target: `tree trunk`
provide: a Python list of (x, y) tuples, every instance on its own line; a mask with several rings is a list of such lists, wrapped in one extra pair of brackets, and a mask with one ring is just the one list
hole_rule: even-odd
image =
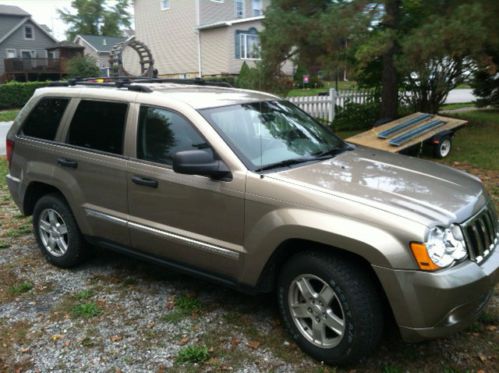
[(397, 116), (398, 102), (398, 84), (397, 73), (395, 65), (395, 57), (398, 47), (395, 35), (397, 28), (398, 19), (401, 0), (385, 0), (385, 16), (383, 22), (384, 26), (389, 30), (393, 31), (391, 43), (390, 47), (385, 52), (383, 55), (382, 86), (381, 99), (381, 118), (394, 118)]

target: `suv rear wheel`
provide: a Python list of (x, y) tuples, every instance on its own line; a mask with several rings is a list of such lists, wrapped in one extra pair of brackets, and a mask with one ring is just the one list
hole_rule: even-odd
[(363, 357), (376, 347), (381, 337), (383, 328), (383, 307), (377, 290), (372, 280), (356, 263), (336, 257), (314, 252), (296, 254), (284, 267), (280, 275), (278, 286), (278, 303), (285, 326), (292, 338), (304, 351), (316, 359), (329, 364), (345, 364)]
[(38, 200), (34, 208), (33, 217), (33, 226), (37, 242), (46, 259), (51, 263), (59, 267), (68, 268), (79, 264), (83, 259), (85, 250), (84, 241), (78, 228), (70, 209), (62, 198), (56, 194), (52, 194), (44, 196)]

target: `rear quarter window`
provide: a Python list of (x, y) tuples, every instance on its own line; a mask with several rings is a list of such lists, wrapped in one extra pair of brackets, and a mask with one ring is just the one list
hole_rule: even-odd
[(61, 120), (69, 102), (69, 98), (43, 98), (35, 106), (28, 115), (21, 128), (21, 135), (48, 140), (54, 140)]
[(122, 154), (126, 119), (128, 104), (124, 103), (104, 102), (87, 100), (83, 100), (79, 104), (71, 122), (67, 139), (67, 143), (72, 145), (114, 154)]

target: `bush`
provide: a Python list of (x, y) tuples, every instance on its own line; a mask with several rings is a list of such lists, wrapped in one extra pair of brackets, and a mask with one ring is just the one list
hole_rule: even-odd
[(336, 115), (333, 124), (334, 131), (357, 130), (366, 130), (372, 128), (375, 122), (379, 119), (380, 107), (379, 101), (373, 98), (362, 104), (349, 102), (346, 102), (343, 108), (336, 105)]
[[(318, 74), (313, 74), (309, 72), (306, 68), (302, 67), (303, 66), (299, 64), (293, 77), (294, 82), (294, 86), (298, 88), (320, 88), (324, 87), (324, 84), (320, 78)], [(304, 83), (303, 80), (304, 75), (309, 75), (309, 83)]]
[(31, 97), (36, 89), (48, 86), (50, 82), (17, 82), (13, 81), (0, 85), (0, 110), (19, 108), (23, 107), (26, 103)]
[(91, 56), (78, 56), (70, 59), (67, 63), (67, 73), (69, 77), (73, 78), (80, 77), (78, 78), (96, 77), (100, 76), (100, 70), (97, 65), (97, 62), (95, 58)]

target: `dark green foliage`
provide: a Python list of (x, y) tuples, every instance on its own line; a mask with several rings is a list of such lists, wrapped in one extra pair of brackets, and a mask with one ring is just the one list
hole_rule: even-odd
[(127, 10), (129, 4), (128, 0), (116, 0), (113, 5), (109, 6), (105, 0), (72, 0), (71, 7), (75, 9), (72, 11), (65, 9), (58, 9), (57, 12), (59, 16), (69, 27), (67, 34), (68, 40), (73, 40), (78, 34), (89, 35), (122, 36), (122, 28), (129, 28), (131, 25), (131, 17)]
[[(397, 92), (402, 89), (409, 90), (413, 93), (409, 104), (415, 109), (428, 112), (436, 112), (451, 90), (464, 80), (476, 67), (476, 63), (487, 55), (485, 45), (498, 46), (497, 21), (499, 14), (499, 3), (485, 0), (468, 1), (462, 0), (441, 0), (437, 1), (417, 0), (344, 0), (328, 1), (274, 0), (266, 12), (265, 29), (261, 34), (265, 82), (268, 86), (274, 78), (279, 76), (278, 71), (283, 61), (291, 58), (301, 66), (311, 66), (330, 75), (347, 66), (362, 87), (368, 86), (382, 88), (384, 100), (379, 102), (383, 109), (380, 113), (393, 112)], [(489, 88), (485, 87), (484, 96)]]
[[(302, 65), (298, 65), (295, 73), (293, 78), (294, 82), (294, 87), (301, 88), (320, 88), (324, 87), (324, 84), (317, 73), (312, 73), (304, 67)], [(303, 80), (305, 75), (309, 75), (309, 82), (305, 84)]]
[(22, 108), (31, 97), (36, 89), (48, 86), (49, 82), (15, 82), (13, 81), (0, 85), (0, 110), (18, 108)]
[(236, 81), (239, 88), (253, 89), (255, 85), (255, 81), (257, 78), (257, 73), (253, 70), (255, 70), (253, 67), (253, 69), (248, 66), (246, 62), (243, 62), (242, 66), (241, 67), (239, 75)]
[(188, 346), (181, 349), (178, 353), (176, 361), (178, 364), (189, 363), (193, 364), (198, 363), (196, 364), (202, 363), (209, 359), (209, 352), (207, 346), (201, 346), (191, 345), (193, 346)]
[(490, 54), (491, 58), (480, 66), (482, 67), (474, 74), (472, 85), (474, 89), (474, 94), (478, 96), (477, 105), (480, 106), (491, 106), (499, 108), (499, 76), (498, 72), (499, 62), (499, 44), (495, 50), (491, 49)]
[(80, 78), (95, 77), (100, 75), (100, 70), (97, 65), (96, 59), (91, 56), (85, 55), (87, 56), (80, 56), (74, 57), (67, 62), (67, 72), (69, 77), (73, 78), (78, 77)]
[(379, 112), (380, 108), (379, 103), (379, 98), (374, 96), (365, 103), (359, 104), (360, 103), (347, 102), (343, 108), (338, 106), (336, 108), (336, 113), (333, 125), (333, 130), (336, 131), (365, 130), (372, 128), (374, 124), (379, 117)]

